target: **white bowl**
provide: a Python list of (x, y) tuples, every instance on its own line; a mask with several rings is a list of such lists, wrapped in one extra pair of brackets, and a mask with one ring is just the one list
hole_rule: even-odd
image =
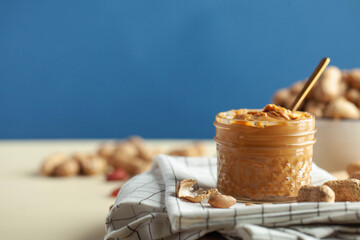
[(320, 119), (316, 119), (316, 126), (317, 130), (316, 137), (317, 141), (314, 146), (313, 161), (321, 167), (329, 171), (337, 171), (344, 170), (349, 163), (353, 162), (360, 161), (360, 121), (356, 120), (342, 120)]

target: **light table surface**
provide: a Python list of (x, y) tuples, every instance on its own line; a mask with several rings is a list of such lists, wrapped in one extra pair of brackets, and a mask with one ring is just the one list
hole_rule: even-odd
[[(62, 152), (70, 154), (76, 152), (94, 152), (104, 140), (93, 140), (65, 141), (52, 140), (48, 141), (0, 141), (0, 239), (12, 240), (19, 239), (75, 240), (93, 240), (103, 239), (105, 232), (105, 218), (110, 207), (116, 199), (109, 196), (112, 190), (119, 186), (120, 182), (106, 182), (104, 176), (84, 176), (65, 178), (44, 177), (39, 175), (39, 170), (44, 157), (55, 152)], [(180, 147), (193, 142), (184, 140), (148, 140), (149, 145), (160, 146), (166, 149), (176, 146)], [(209, 140), (205, 142), (211, 155), (215, 154), (215, 145)]]
[[(109, 196), (111, 191), (121, 184), (117, 182), (106, 182), (104, 176), (88, 177), (84, 176), (67, 178), (57, 178), (43, 177), (38, 174), (40, 166), (44, 157), (55, 152), (62, 152), (70, 154), (76, 152), (94, 152), (104, 140), (72, 140), (66, 141), (51, 140), (47, 141), (0, 141), (0, 239), (14, 240), (19, 239), (76, 240), (93, 240), (103, 239), (105, 232), (104, 222), (110, 206), (116, 199)], [(148, 140), (147, 143), (151, 146), (161, 146), (165, 149), (177, 146), (178, 147), (191, 143), (191, 140)], [(211, 140), (205, 141), (209, 156), (215, 156), (215, 143)], [(347, 177), (343, 170), (335, 173), (336, 176), (342, 178)]]

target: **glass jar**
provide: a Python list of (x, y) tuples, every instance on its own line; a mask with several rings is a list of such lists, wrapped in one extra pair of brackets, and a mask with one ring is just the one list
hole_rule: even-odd
[(315, 126), (315, 117), (309, 114), (309, 118), (298, 120), (268, 121), (259, 121), (235, 120), (228, 117), (234, 115), (234, 110), (218, 114), (214, 123), (216, 130), (215, 140), (217, 145), (217, 188), (221, 193), (232, 196), (241, 201), (270, 202), (290, 202), (296, 199), (298, 191), (301, 186), (310, 184), (311, 178), (313, 147), (315, 140), (314, 136), (316, 131)]

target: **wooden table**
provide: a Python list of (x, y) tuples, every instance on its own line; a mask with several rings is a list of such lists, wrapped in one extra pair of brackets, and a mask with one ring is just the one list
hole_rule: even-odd
[[(55, 152), (72, 153), (76, 151), (84, 152), (94, 152), (102, 141), (98, 140), (58, 141), (0, 141), (0, 211), (1, 215), (0, 222), (0, 239), (24, 239), (73, 240), (93, 240), (103, 239), (105, 232), (105, 220), (109, 207), (115, 200), (109, 196), (111, 191), (117, 187), (119, 183), (105, 181), (104, 176), (90, 177), (55, 178), (41, 177), (38, 173), (40, 165), (44, 157)], [(160, 146), (167, 148), (184, 145), (192, 142), (188, 140), (148, 140), (149, 145)], [(215, 145), (212, 140), (205, 141), (210, 156), (215, 156)], [(341, 171), (336, 173), (340, 178), (346, 177), (345, 172)]]

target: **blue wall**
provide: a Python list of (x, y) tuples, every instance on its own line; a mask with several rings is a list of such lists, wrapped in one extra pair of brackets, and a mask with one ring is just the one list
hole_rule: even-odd
[(260, 108), (267, 104), (276, 89), (290, 85), (294, 81), (307, 78), (323, 56), (330, 56), (333, 64), (343, 68), (360, 67), (360, 1), (238, 1), (169, 1), (123, 1), (117, 0), (95, 1), (86, 0), (54, 1), (8, 1), (0, 0), (0, 139), (34, 138), (122, 138), (135, 133), (148, 138), (211, 138), (214, 134), (213, 120), (217, 112), (234, 108)]

